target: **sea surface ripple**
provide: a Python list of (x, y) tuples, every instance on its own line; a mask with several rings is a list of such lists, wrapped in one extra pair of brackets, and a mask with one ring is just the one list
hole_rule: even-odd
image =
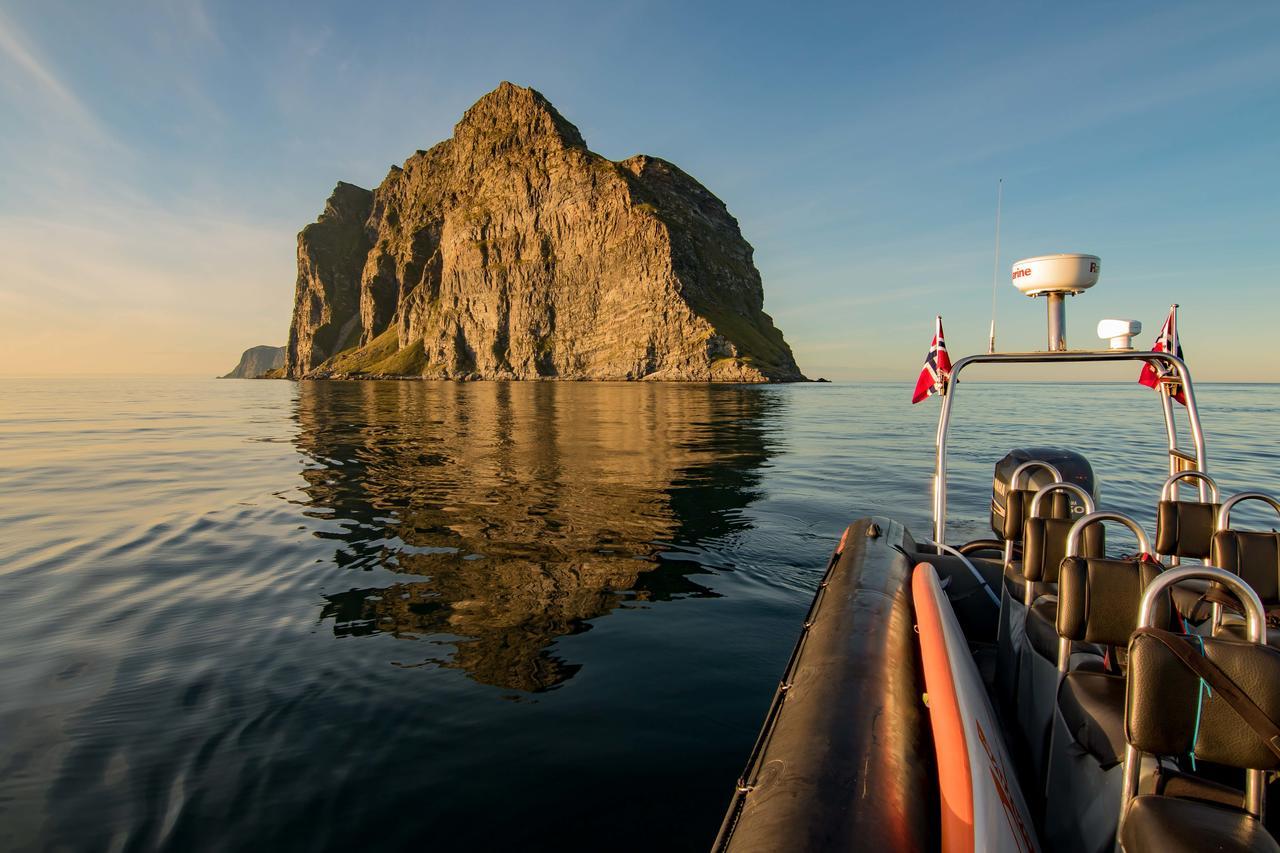
[[(378, 849), (705, 850), (715, 833), (829, 553), (848, 521), (871, 513), (897, 517), (926, 537), (937, 400), (912, 408), (903, 385), (847, 384), (768, 387), (588, 383), (272, 382), (151, 379), (5, 379), (0, 396), (0, 848), (68, 850)], [(985, 536), (992, 464), (1012, 446), (1061, 445), (1084, 451), (1100, 476), (1103, 506), (1134, 513), (1150, 529), (1166, 463), (1157, 397), (1135, 385), (966, 384), (957, 404), (952, 446), (951, 541)], [(1280, 388), (1263, 385), (1206, 385), (1199, 390), (1212, 470), (1230, 493), (1248, 488), (1280, 492)], [(1248, 509), (1239, 521), (1274, 526), (1262, 509)]]

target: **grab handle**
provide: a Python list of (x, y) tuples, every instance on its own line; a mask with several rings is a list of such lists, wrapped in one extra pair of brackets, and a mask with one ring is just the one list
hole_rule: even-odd
[(1079, 556), (1080, 543), (1084, 530), (1091, 524), (1096, 522), (1113, 521), (1121, 523), (1133, 532), (1136, 536), (1142, 553), (1153, 554), (1150, 541), (1142, 527), (1132, 518), (1119, 512), (1109, 511), (1100, 511), (1087, 514), (1079, 519), (1072, 525), (1067, 534), (1066, 551), (1066, 557)]
[(1248, 500), (1258, 500), (1268, 504), (1280, 514), (1280, 500), (1263, 492), (1242, 492), (1229, 498), (1224, 502), (1219, 510), (1215, 526), (1219, 530), (1225, 530), (1230, 528), (1229, 514), (1232, 507), (1241, 502)]

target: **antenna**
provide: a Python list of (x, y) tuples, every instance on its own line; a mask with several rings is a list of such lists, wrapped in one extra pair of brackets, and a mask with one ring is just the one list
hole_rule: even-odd
[(995, 353), (996, 297), (999, 270), (1001, 213), (1002, 201), (1002, 177), (998, 181), (998, 189), (995, 234), (995, 246), (993, 268), (993, 278), (991, 308), (991, 317), (988, 353)]

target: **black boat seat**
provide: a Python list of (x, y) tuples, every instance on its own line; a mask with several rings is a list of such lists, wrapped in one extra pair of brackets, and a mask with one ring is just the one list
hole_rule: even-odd
[[(1059, 566), (1065, 554), (1067, 534), (1074, 522), (1070, 519), (1046, 518), (1029, 518), (1025, 524), (1023, 572), (1024, 583), (1033, 583), (1046, 590), (1057, 583)], [(1058, 638), (1056, 627), (1056, 596), (1040, 596), (1033, 602), (1026, 615), (1025, 632), (1028, 644), (1048, 661), (1056, 662)], [(1084, 532), (1081, 551), (1088, 556), (1101, 556), (1105, 547), (1105, 534), (1101, 524), (1091, 524)]]
[[(1217, 482), (1200, 471), (1184, 471), (1175, 474), (1166, 481), (1157, 509), (1155, 547), (1156, 554), (1172, 557), (1205, 560), (1210, 556), (1220, 506)], [(1202, 595), (1208, 588), (1208, 581), (1196, 580), (1175, 588), (1172, 593), (1175, 608), (1185, 621), (1197, 624), (1207, 619), (1212, 613), (1212, 605), (1202, 600)], [(1207, 486), (1211, 500), (1176, 501), (1177, 486), (1180, 481), (1185, 485), (1193, 485), (1189, 481), (1199, 481), (1200, 489)]]
[[(1158, 554), (1203, 560), (1210, 556), (1217, 515), (1221, 503), (1211, 502), (1162, 500), (1158, 503), (1155, 547)], [(1206, 580), (1190, 580), (1172, 589), (1173, 604), (1185, 621), (1198, 624), (1210, 617), (1213, 606), (1201, 598), (1210, 585)]]
[[(1067, 535), (1075, 520), (1068, 518), (1028, 518), (1024, 527), (1022, 573), (1025, 580), (1038, 584), (1052, 584), (1058, 581), (1059, 566), (1066, 554)], [(1102, 523), (1089, 524), (1083, 533), (1080, 554), (1087, 556), (1101, 556), (1105, 549), (1105, 535)]]
[[(1245, 622), (1227, 617), (1220, 629), (1219, 636), (1226, 637), (1243, 641), (1247, 638)], [(1268, 628), (1266, 632), (1266, 642), (1270, 647), (1280, 649), (1280, 629), (1274, 628)]]
[[(1057, 605), (1056, 635), (1061, 638), (1113, 647), (1126, 647), (1138, 620), (1138, 610), (1144, 589), (1165, 567), (1153, 561), (1103, 558), (1069, 557), (1063, 560), (1059, 580), (1059, 601)], [(1125, 680), (1123, 676), (1086, 671), (1065, 673), (1057, 698), (1058, 707), (1077, 743), (1091, 753), (1104, 766), (1116, 763), (1124, 748)], [(1165, 606), (1158, 609), (1157, 625), (1168, 628), (1172, 620), (1169, 601), (1165, 596)]]
[(1200, 559), (1209, 558), (1220, 503), (1209, 502), (1161, 500), (1158, 505), (1155, 544), (1156, 552), (1163, 555)]
[[(1010, 490), (1003, 523), (1003, 529), (997, 532), (1004, 540), (1017, 542), (1022, 539), (1026, 519), (1030, 517), (1030, 507), (1039, 489), (1019, 489)], [(1050, 517), (1064, 519), (1069, 518), (1071, 510), (1070, 497), (1066, 492), (1059, 491), (1048, 496), (1049, 506), (1047, 512), (1042, 509), (1042, 513)]]
[(1157, 777), (1155, 793), (1165, 796), (1197, 801), (1208, 804), (1224, 806), (1236, 810), (1241, 810), (1244, 806), (1245, 794), (1239, 787), (1228, 786), (1199, 775), (1162, 768)]
[(1211, 564), (1237, 575), (1252, 587), (1266, 607), (1280, 604), (1280, 533), (1272, 532), (1242, 531), (1226, 529), (1217, 531), (1212, 538)]
[[(995, 675), (996, 696), (1001, 706), (1010, 710), (1017, 702), (1017, 682), (1025, 639), (1023, 623), (1026, 613), (1027, 583), (1023, 573), (1023, 560), (1012, 560), (1003, 570), (1003, 584), (997, 634), (997, 665)], [(1028, 489), (1017, 489), (1011, 491), (1001, 529), (996, 532), (1006, 540), (1021, 546), (1026, 525), (1025, 520), (1039, 491)], [(1067, 491), (1059, 489), (1045, 495), (1037, 510), (1067, 521), (1071, 513), (1070, 496)]]
[(1259, 821), (1244, 812), (1221, 806), (1166, 796), (1148, 795), (1136, 797), (1128, 807), (1120, 831), (1120, 847), (1129, 853), (1140, 851), (1171, 851), (1191, 853), (1206, 851), (1254, 851), (1270, 853), (1280, 853), (1280, 847)]
[[(1042, 661), (1040, 667), (1060, 676), (1056, 682), (1043, 678), (1040, 682), (1057, 688), (1048, 700), (1051, 726), (1045, 782), (1045, 831), (1049, 849), (1095, 852), (1113, 849), (1120, 816), (1120, 789), (1125, 736), (1126, 676), (1094, 671), (1079, 666), (1080, 655), (1072, 655), (1063, 673), (1054, 662)], [(1126, 647), (1131, 634), (1138, 624), (1140, 603), (1147, 584), (1164, 569), (1154, 561), (1072, 556), (1063, 559), (1059, 574), (1059, 597), (1056, 628), (1060, 641), (1095, 643), (1107, 647)], [(1168, 624), (1171, 609), (1167, 596), (1162, 598), (1163, 624)]]
[[(1160, 755), (1186, 756), (1193, 751), (1199, 759), (1231, 767), (1280, 770), (1280, 759), (1217, 691), (1202, 700), (1202, 680), (1167, 648), (1161, 641), (1144, 630), (1133, 636), (1129, 649), (1130, 692), (1126, 723), (1129, 740), (1140, 751)], [(1172, 635), (1220, 668), (1267, 716), (1280, 721), (1280, 650), (1258, 644), (1226, 638)]]
[[(1035, 650), (1039, 655), (1056, 666), (1058, 654), (1059, 637), (1056, 626), (1057, 601), (1055, 596), (1041, 596), (1028, 610), (1026, 618), (1025, 631), (1029, 646)], [(1076, 656), (1081, 656), (1080, 666), (1101, 671), (1104, 650), (1095, 644), (1077, 642), (1073, 642), (1072, 647), (1073, 660)], [(1096, 664), (1091, 662), (1090, 658), (1096, 658)]]
[(1021, 561), (1012, 561), (1004, 570), (1004, 583), (1006, 589), (1013, 600), (1020, 602), (1024, 600), (1026, 581), (1022, 574)]
[[(1265, 771), (1280, 769), (1280, 758), (1218, 689), (1206, 698), (1201, 678), (1169, 648), (1166, 642), (1185, 643), (1188, 649), (1211, 661), (1270, 720), (1280, 719), (1280, 650), (1253, 643), (1218, 637), (1188, 637), (1144, 629), (1134, 635), (1129, 646), (1129, 690), (1125, 726), (1129, 744), (1140, 752), (1161, 756), (1185, 756), (1191, 754), (1202, 760), (1231, 767)], [(1124, 850), (1173, 850), (1280, 851), (1279, 847), (1258, 819), (1241, 810), (1206, 802), (1202, 795), (1191, 798), (1154, 794), (1135, 797), (1126, 809), (1118, 838)]]
[[(1068, 518), (1027, 518), (1024, 529), (1023, 575), (1035, 600), (1025, 610), (1020, 640), (1023, 650), (1017, 661), (1016, 695), (1014, 703), (1020, 733), (1029, 750), (1033, 773), (1043, 779), (1047, 758), (1056, 682), (1057, 637), (1052, 628), (1056, 620), (1056, 603), (1053, 598), (1035, 594), (1050, 590), (1058, 580), (1058, 568), (1066, 552), (1068, 535), (1076, 520)], [(1079, 546), (1087, 553), (1100, 553), (1105, 545), (1102, 524), (1094, 523), (1084, 529)]]
[(1212, 603), (1203, 599), (1210, 585), (1209, 581), (1201, 579), (1190, 579), (1178, 584), (1170, 591), (1175, 607), (1184, 620), (1197, 624), (1209, 618), (1212, 611)]
[[(999, 533), (1004, 540), (1019, 543), (1025, 543), (1025, 533), (1026, 521), (1030, 514), (1030, 507), (1039, 490), (1025, 489), (1013, 489), (1010, 493), (1002, 529)], [(1012, 598), (1020, 602), (1025, 600), (1025, 579), (1022, 573), (1022, 561), (1013, 560), (1005, 572), (1005, 584)], [(1066, 491), (1056, 491), (1047, 496), (1048, 506), (1047, 511), (1042, 507), (1041, 512), (1054, 519), (1069, 520), (1071, 511), (1070, 496)]]
[(1102, 767), (1110, 767), (1122, 761), (1125, 747), (1124, 717), (1126, 682), (1125, 676), (1077, 669), (1066, 674), (1059, 689), (1057, 700), (1059, 710), (1074, 740), (1094, 757)]
[(1043, 657), (1056, 663), (1058, 651), (1058, 638), (1056, 626), (1057, 601), (1055, 597), (1042, 596), (1032, 604), (1027, 613), (1025, 628), (1028, 645)]
[[(1060, 572), (1057, 629), (1060, 637), (1107, 646), (1126, 646), (1137, 623), (1139, 606), (1144, 588), (1166, 568), (1157, 561), (1074, 556), (1063, 559)], [(1157, 609), (1156, 626), (1166, 628), (1171, 624), (1169, 600), (1165, 595), (1164, 606)]]

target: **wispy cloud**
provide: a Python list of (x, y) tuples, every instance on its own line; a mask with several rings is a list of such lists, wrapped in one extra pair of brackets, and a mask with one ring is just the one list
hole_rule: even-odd
[(83, 131), (89, 134), (98, 142), (114, 141), (111, 133), (79, 96), (61, 79), (48, 60), (39, 55), (30, 38), (9, 19), (0, 12), (0, 56), (19, 69), (28, 80), (36, 85), (50, 103), (66, 118), (72, 121)]
[(0, 215), (0, 332), (7, 353), (2, 374), (162, 372), (208, 373), (225, 371), (222, 363), (250, 345), (283, 342), (288, 321), (293, 273), (291, 227), (277, 222), (245, 221), (240, 211), (175, 211), (154, 207), (130, 207), (102, 199), (83, 199), (84, 207), (56, 219)]

